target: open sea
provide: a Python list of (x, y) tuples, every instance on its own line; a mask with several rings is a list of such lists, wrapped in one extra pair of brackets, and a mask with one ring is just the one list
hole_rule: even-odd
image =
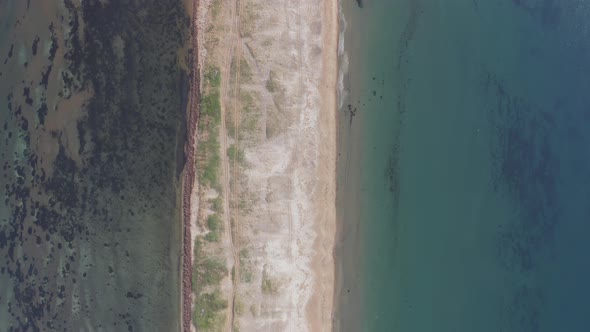
[(180, 174), (184, 165), (185, 115), (188, 87), (185, 44), (189, 37), (190, 20), (181, 0), (43, 0), (0, 0), (0, 331), (178, 331), (180, 319)]
[(342, 0), (341, 7), (346, 22), (341, 66), (346, 67), (340, 128), (339, 199), (341, 245), (339, 249), (337, 331), (456, 331), (548, 331), (586, 331), (590, 330), (590, 148), (590, 2), (579, 0)]

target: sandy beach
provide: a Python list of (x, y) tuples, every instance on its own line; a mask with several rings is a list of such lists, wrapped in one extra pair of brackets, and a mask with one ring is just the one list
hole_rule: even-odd
[[(219, 149), (219, 185), (215, 186), (195, 182), (189, 219), (192, 240), (211, 233), (209, 219), (215, 214), (223, 224), (223, 230), (215, 241), (202, 241), (204, 253), (224, 262), (227, 273), (217, 284), (205, 286), (192, 295), (193, 310), (205, 311), (198, 304), (199, 295), (218, 292), (226, 305), (211, 321), (216, 324), (213, 330), (270, 331), (332, 331), (334, 281), (334, 241), (336, 229), (335, 195), (336, 179), (336, 154), (338, 7), (336, 0), (313, 1), (309, 0), (295, 2), (288, 0), (269, 2), (261, 0), (227, 1), (195, 1), (198, 15), (192, 18), (198, 34), (198, 63), (192, 66), (200, 69), (201, 83), (205, 95), (214, 91), (207, 83), (207, 72), (220, 73), (219, 83), (220, 123), (216, 130)], [(202, 132), (197, 135), (197, 147), (204, 144), (209, 134)], [(216, 208), (213, 203), (222, 199), (223, 205)]]
[(316, 254), (312, 262), (312, 267), (315, 274), (316, 282), (315, 290), (308, 304), (308, 314), (311, 331), (332, 331), (332, 319), (334, 308), (335, 277), (334, 252), (336, 225), (336, 210), (335, 206), (336, 194), (336, 155), (337, 115), (338, 111), (337, 96), (338, 57), (337, 50), (339, 28), (338, 23), (338, 0), (325, 0), (322, 21), (324, 26), (323, 33), (322, 73), (320, 91), (322, 99), (318, 124), (320, 148), (317, 175), (320, 187), (316, 194), (316, 229), (317, 237), (314, 246)]

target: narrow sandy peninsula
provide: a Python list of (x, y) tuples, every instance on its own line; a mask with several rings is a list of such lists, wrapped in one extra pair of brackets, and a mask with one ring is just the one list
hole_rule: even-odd
[(337, 69), (338, 9), (336, 0), (240, 0), (201, 0), (192, 2), (195, 45), (192, 54), (192, 66), (195, 71), (189, 113), (189, 140), (185, 172), (184, 201), (185, 234), (184, 273), (184, 331), (331, 331), (334, 287), (334, 265), (333, 252), (335, 231), (336, 89)]

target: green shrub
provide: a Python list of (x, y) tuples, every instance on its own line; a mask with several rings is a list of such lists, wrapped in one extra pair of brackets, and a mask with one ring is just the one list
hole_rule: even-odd
[(209, 233), (206, 234), (205, 239), (210, 242), (215, 242), (219, 240), (221, 229), (222, 231), (222, 224), (221, 220), (217, 214), (214, 214), (209, 216), (207, 220), (207, 224), (209, 229)]
[(217, 231), (221, 229), (221, 220), (217, 214), (213, 214), (209, 216), (207, 220), (207, 223), (209, 230), (213, 231)]
[(269, 74), (269, 77), (266, 83), (266, 88), (270, 93), (274, 93), (278, 91), (279, 89), (279, 84), (276, 79), (276, 74), (271, 70)]
[(208, 331), (220, 327), (223, 322), (223, 317), (218, 313), (227, 307), (227, 301), (222, 298), (220, 291), (217, 289), (210, 293), (198, 294), (193, 317), (196, 326), (198, 330), (203, 330)]
[(253, 74), (252, 76), (252, 71), (246, 59), (241, 59), (240, 62), (240, 77), (244, 82), (248, 82), (251, 81)]
[(219, 241), (219, 236), (221, 235), (217, 232), (210, 232), (205, 235), (205, 240), (207, 240), (209, 242), (215, 242)]
[(278, 290), (278, 284), (274, 281), (267, 275), (266, 271), (263, 271), (262, 281), (261, 285), (261, 289), (263, 294), (276, 294)]
[(219, 195), (219, 196), (212, 200), (211, 205), (212, 203), (212, 210), (218, 213), (222, 212), (223, 208), (223, 199), (221, 195)]
[(210, 117), (214, 121), (211, 121), (215, 124), (220, 124), (221, 111), (220, 98), (219, 91), (215, 90), (210, 93), (204, 94), (202, 96), (200, 108), (201, 115), (205, 115)]
[(219, 283), (228, 273), (227, 268), (224, 261), (217, 257), (206, 257), (201, 260), (198, 264), (197, 271), (197, 280), (198, 286), (202, 286), (215, 285)]
[(220, 163), (220, 157), (219, 152), (220, 146), (215, 135), (211, 135), (208, 140), (201, 142), (201, 149), (202, 153), (205, 153), (206, 159), (205, 165), (202, 167), (202, 171), (200, 180), (203, 184), (207, 185), (212, 188), (218, 188), (219, 184), (218, 180)]
[(216, 67), (212, 66), (208, 66), (205, 72), (205, 80), (208, 85), (212, 88), (216, 88), (220, 86), (221, 85), (220, 70)]
[(240, 150), (236, 149), (235, 145), (233, 144), (229, 146), (227, 151), (227, 155), (232, 161), (235, 160), (241, 163), (242, 162), (244, 161), (244, 155), (243, 150)]

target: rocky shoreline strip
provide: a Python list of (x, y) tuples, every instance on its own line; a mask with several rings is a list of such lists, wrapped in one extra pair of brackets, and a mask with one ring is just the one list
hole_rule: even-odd
[(184, 332), (191, 332), (192, 294), (192, 260), (191, 214), (191, 194), (194, 189), (195, 175), (195, 159), (197, 126), (199, 118), (200, 82), (197, 36), (198, 30), (195, 22), (199, 1), (193, 0), (191, 20), (191, 48), (189, 56), (191, 60), (189, 65), (190, 71), (190, 83), (189, 102), (187, 124), (187, 141), (185, 145), (185, 170), (183, 182), (182, 200), (183, 238), (182, 287), (182, 324)]

